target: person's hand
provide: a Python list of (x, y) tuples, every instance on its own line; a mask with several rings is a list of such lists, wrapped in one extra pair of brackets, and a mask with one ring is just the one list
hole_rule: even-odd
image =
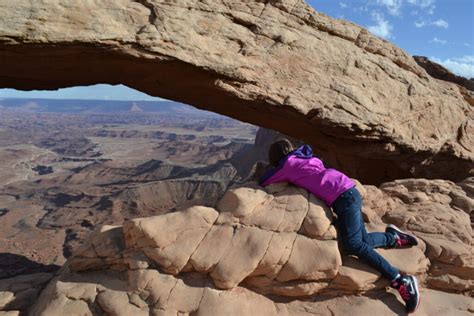
[(266, 172), (269, 168), (270, 167), (268, 163), (261, 161), (259, 161), (255, 164), (254, 169), (255, 170), (254, 173), (253, 178), (256, 180), (260, 179)]

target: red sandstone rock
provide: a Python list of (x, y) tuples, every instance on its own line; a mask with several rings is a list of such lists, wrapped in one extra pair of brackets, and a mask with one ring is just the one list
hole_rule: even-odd
[[(252, 182), (243, 187), (230, 189), (220, 202), (217, 210), (206, 207), (193, 207), (186, 210), (153, 217), (132, 220), (119, 227), (105, 227), (96, 231), (86, 244), (68, 261), (58, 277), (51, 282), (33, 307), (33, 315), (58, 315), (66, 310), (72, 313), (92, 313), (93, 309), (117, 315), (160, 313), (188, 313), (203, 314), (227, 312), (231, 314), (256, 313), (263, 315), (285, 315), (304, 310), (307, 315), (320, 314), (322, 308), (336, 314), (344, 313), (352, 304), (358, 307), (352, 310), (357, 315), (373, 310), (389, 315), (403, 310), (403, 305), (383, 289), (387, 284), (374, 269), (339, 251), (334, 235), (327, 235), (328, 230), (311, 224), (314, 218), (331, 218), (330, 214), (317, 199), (304, 190), (284, 184), (262, 188)], [(366, 202), (379, 219), (413, 231), (420, 239), (419, 246), (408, 249), (379, 250), (391, 263), (406, 273), (416, 274), (422, 284), (423, 303), (420, 314), (445, 313), (467, 314), (473, 311), (472, 298), (425, 289), (432, 288), (443, 291), (469, 293), (473, 291), (472, 268), (472, 231), (468, 213), (472, 212), (473, 200), (462, 187), (448, 181), (434, 180), (408, 179), (384, 184), (381, 188), (361, 187)], [(368, 230), (384, 230), (384, 225), (368, 224)], [(303, 301), (298, 299), (315, 295), (319, 298), (314, 301)], [(292, 303), (276, 303), (286, 298), (293, 298)], [(386, 203), (374, 204), (372, 196)], [(467, 179), (462, 185), (470, 187)]]
[(91, 2), (48, 0), (39, 4), (22, 0), (0, 4), (3, 19), (0, 23), (0, 87), (23, 89), (49, 89), (98, 83), (124, 84), (150, 94), (179, 101), (279, 131), (316, 145), (319, 153), (341, 169), (364, 182), (378, 184), (392, 179), (412, 177), (443, 178), (459, 181), (467, 177), (473, 167), (473, 112), (456, 85), (431, 78), (408, 54), (386, 41), (371, 35), (367, 30), (346, 21), (332, 19), (315, 11), (301, 0), (253, 1), (209, 1), (185, 0), (177, 2), (158, 0), (128, 0)]

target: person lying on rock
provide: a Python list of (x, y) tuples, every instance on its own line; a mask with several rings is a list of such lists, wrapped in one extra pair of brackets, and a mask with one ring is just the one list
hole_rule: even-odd
[(401, 274), (399, 270), (393, 267), (390, 263), (374, 250), (374, 248), (394, 248), (417, 245), (418, 241), (414, 236), (402, 231), (394, 225), (388, 225), (384, 233), (379, 232), (367, 233), (361, 213), (362, 201), (361, 196), (354, 183), (349, 177), (335, 169), (325, 167), (322, 161), (314, 156), (310, 146), (304, 145), (295, 150), (289, 140), (281, 139), (272, 144), (269, 150), (269, 161), (272, 167), (260, 179), (260, 183), (263, 187), (273, 183), (287, 182), (303, 188), (322, 200), (335, 212), (338, 218), (337, 223), (342, 244), (345, 251), (349, 254), (356, 255), (359, 259), (363, 260), (380, 272), (382, 276), (389, 280), (391, 287), (397, 289), (406, 305), (406, 309), (408, 313), (414, 312), (420, 302), (420, 295), (417, 281), (414, 276)]

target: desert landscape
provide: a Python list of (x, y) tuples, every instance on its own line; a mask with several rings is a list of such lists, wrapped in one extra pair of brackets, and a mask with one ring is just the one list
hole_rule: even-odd
[(1, 274), (3, 278), (27, 272), (28, 268), (21, 264), (12, 264), (12, 254), (18, 255), (19, 261), (29, 260), (47, 266), (62, 265), (77, 245), (81, 244), (95, 227), (105, 224), (120, 224), (126, 219), (159, 214), (193, 204), (213, 205), (223, 194), (230, 184), (240, 180), (246, 171), (236, 167), (232, 159), (237, 154), (249, 150), (253, 145), (257, 128), (213, 113), (197, 110), (185, 105), (171, 102), (141, 102), (142, 110), (136, 102), (11, 99), (0, 101), (0, 124), (1, 132), (0, 155), (2, 163), (0, 173), (3, 180), (0, 190), (0, 203), (2, 227), (0, 251), (5, 257), (0, 258)]
[(122, 84), (153, 96), (175, 101), (133, 101), (67, 100), (6, 98), (0, 100), (0, 273), (0, 316), (41, 315), (406, 315), (405, 305), (399, 294), (379, 272), (342, 250), (334, 212), (320, 199), (304, 189), (285, 182), (262, 187), (257, 180), (264, 168), (270, 144), (284, 135), (296, 145), (309, 143), (318, 157), (351, 177), (363, 198), (362, 215), (368, 231), (382, 231), (391, 223), (417, 236), (419, 244), (409, 248), (376, 250), (402, 273), (416, 276), (420, 283), (422, 301), (414, 315), (472, 315), (474, 311), (474, 253), (473, 240), (474, 206), (474, 80), (458, 76), (425, 57), (412, 55), (364, 27), (320, 13), (302, 0), (248, 1), (199, 1), (125, 0), (80, 2), (65, 0), (47, 0), (40, 4), (24, 0), (14, 3), (0, 2), (5, 19), (0, 20), (0, 87), (27, 90), (49, 90), (102, 83)]

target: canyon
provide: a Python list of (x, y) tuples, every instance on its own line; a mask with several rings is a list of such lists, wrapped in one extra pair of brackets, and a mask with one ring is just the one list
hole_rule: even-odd
[[(109, 101), (97, 108), (100, 101), (83, 101), (87, 106), (76, 113), (71, 109), (81, 102), (64, 100), (18, 100), (0, 100), (4, 108), (0, 110), (0, 155), (2, 162), (0, 173), (3, 181), (0, 187), (0, 203), (2, 226), (0, 251), (9, 263), (13, 254), (25, 257), (17, 260), (35, 262), (32, 272), (41, 264), (49, 269), (51, 265), (62, 265), (76, 246), (81, 244), (96, 226), (121, 223), (126, 219), (163, 213), (194, 203), (212, 205), (225, 191), (230, 184), (246, 176), (250, 172), (231, 159), (240, 152), (248, 152), (252, 146), (258, 128), (219, 115), (194, 109), (188, 106), (168, 102), (141, 102), (144, 113), (134, 113), (132, 101), (119, 113), (121, 102)], [(3, 277), (14, 276), (27, 270), (23, 264), (13, 265), (4, 263)], [(49, 104), (50, 108), (42, 107), (41, 104)]]
[(61, 102), (38, 100), (0, 100), (0, 173), (3, 181), (0, 188), (1, 249), (0, 254), (0, 315), (215, 315), (331, 315), (404, 314), (403, 302), (375, 270), (345, 254), (338, 242), (333, 212), (320, 200), (306, 191), (286, 183), (260, 187), (255, 176), (273, 140), (286, 135), (296, 144), (310, 143), (318, 156), (355, 179), (364, 199), (363, 216), (369, 231), (381, 231), (390, 223), (412, 232), (421, 240), (418, 246), (407, 249), (378, 250), (397, 268), (420, 279), (423, 301), (416, 315), (471, 315), (474, 311), (473, 299), (474, 129), (471, 81), (449, 74), (440, 66), (413, 56), (359, 26), (321, 14), (301, 0), (241, 1), (104, 0), (100, 1), (44, 0), (39, 3), (22, 0), (0, 4), (0, 87), (26, 90), (47, 89), (102, 83), (123, 84), (148, 94), (191, 105), (207, 112), (167, 101), (158, 106), (144, 102), (73, 102), (63, 111)]

